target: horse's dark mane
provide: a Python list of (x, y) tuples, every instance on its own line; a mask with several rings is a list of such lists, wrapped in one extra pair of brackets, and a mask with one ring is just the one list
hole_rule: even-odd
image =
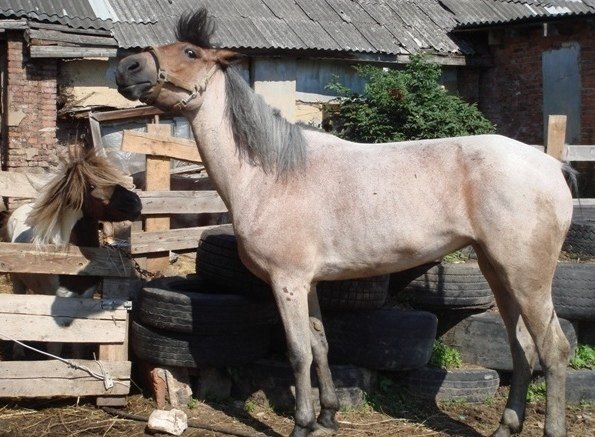
[[(261, 166), (265, 172), (273, 171), (281, 174), (294, 169), (305, 162), (306, 150), (306, 144), (301, 128), (289, 122), (282, 117), (279, 111), (270, 107), (260, 96), (256, 95), (240, 75), (236, 68), (225, 65), (220, 66), (226, 77), (226, 112), (231, 124), (233, 135), (239, 154), (247, 159), (250, 163)], [(202, 7), (195, 12), (182, 15), (179, 19), (175, 31), (178, 40), (191, 43), (203, 48), (212, 48), (210, 40), (215, 28), (215, 23), (209, 16), (206, 8)]]
[(283, 118), (280, 111), (271, 107), (249, 87), (236, 68), (232, 66), (224, 70), (226, 81), (226, 113), (230, 121), (234, 139), (240, 156), (244, 156), (250, 163), (261, 166), (265, 172), (275, 172), (280, 175), (304, 165), (306, 158), (306, 142), (301, 128)]
[(176, 26), (175, 33), (177, 40), (193, 44), (203, 48), (212, 48), (210, 40), (215, 30), (215, 23), (208, 15), (207, 11), (203, 6), (200, 9), (194, 12), (183, 14), (179, 19)]

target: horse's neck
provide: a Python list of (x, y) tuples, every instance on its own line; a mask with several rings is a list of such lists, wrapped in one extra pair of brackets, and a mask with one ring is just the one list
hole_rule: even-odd
[(76, 222), (70, 234), (69, 243), (77, 246), (90, 247), (99, 247), (99, 239), (98, 232), (99, 222), (95, 219), (87, 217), (84, 217)]
[(244, 161), (237, 152), (231, 129), (225, 109), (225, 77), (220, 71), (209, 84), (205, 93), (201, 110), (188, 116), (199, 151), (208, 174), (214, 186), (228, 207), (232, 204), (237, 205), (240, 199), (245, 196), (245, 188), (254, 178), (262, 177), (260, 169), (253, 166)]

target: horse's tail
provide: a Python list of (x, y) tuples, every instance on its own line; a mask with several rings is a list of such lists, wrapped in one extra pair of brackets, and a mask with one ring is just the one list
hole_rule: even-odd
[(561, 170), (571, 190), (574, 194), (578, 195), (578, 187), (577, 176), (579, 172), (570, 166), (572, 165), (566, 162), (562, 163)]

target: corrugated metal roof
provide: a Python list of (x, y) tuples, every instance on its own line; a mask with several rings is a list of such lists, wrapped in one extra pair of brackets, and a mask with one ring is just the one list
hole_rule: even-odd
[(73, 28), (94, 29), (98, 29), (107, 30), (111, 29), (111, 22), (100, 18), (96, 15), (88, 0), (83, 0), (0, 0), (0, 17), (5, 18), (26, 18), (37, 21), (66, 25)]
[(513, 23), (535, 19), (568, 16), (593, 15), (595, 11), (595, 0), (590, 0), (442, 0), (443, 5), (455, 14), (459, 28)]
[(529, 19), (575, 15), (594, 14), (595, 0), (226, 0), (134, 0), (0, 0), (0, 18), (27, 18), (31, 20), (61, 24), (76, 28), (111, 30), (121, 49), (163, 44), (175, 41), (174, 30), (177, 19), (181, 14), (195, 10), (198, 4), (205, 5), (216, 22), (217, 27), (213, 40), (216, 45), (233, 49), (330, 51), (350, 53), (368, 53), (394, 55), (428, 51), (440, 54), (473, 54), (472, 48), (451, 32), (455, 28), (516, 22)]
[[(368, 53), (380, 53), (392, 55), (428, 50), (443, 54), (454, 53), (473, 53), (468, 46), (458, 42), (449, 32), (457, 24), (454, 15), (441, 8), (438, 0), (231, 0), (224, 2), (217, 0), (205, 0), (200, 3), (205, 5), (218, 25), (213, 40), (217, 45), (235, 49), (317, 50)], [(149, 41), (153, 44), (161, 44), (174, 41), (168, 18), (164, 21), (163, 16), (176, 17), (185, 12), (196, 10), (196, 0), (176, 0), (171, 3), (152, 1), (144, 3), (143, 13), (146, 17), (157, 16), (157, 23), (146, 24), (148, 37), (133, 26), (115, 22), (113, 32), (121, 47), (130, 48), (146, 46)], [(103, 0), (110, 3), (115, 11), (126, 8), (129, 0)], [(168, 7), (160, 10), (164, 3)]]

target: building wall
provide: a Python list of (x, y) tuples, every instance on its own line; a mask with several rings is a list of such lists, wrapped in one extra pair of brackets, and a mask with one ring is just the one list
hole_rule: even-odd
[(3, 170), (42, 168), (48, 168), (57, 162), (56, 145), (56, 127), (57, 109), (56, 105), (57, 89), (57, 61), (53, 59), (29, 59), (26, 47), (23, 42), (21, 33), (15, 32), (8, 35), (6, 49), (5, 87), (3, 119), (3, 160), (2, 164)]
[[(494, 67), (482, 70), (479, 81), (479, 106), (486, 116), (497, 125), (498, 132), (531, 144), (544, 144), (542, 56), (544, 51), (558, 49), (568, 44), (575, 43), (580, 44), (580, 71), (582, 88), (580, 118), (580, 144), (595, 144), (595, 44), (594, 25), (584, 20), (574, 20), (568, 23), (559, 23), (549, 27), (545, 37), (543, 27), (510, 28), (490, 34), (491, 47)], [(462, 72), (462, 83), (473, 77), (474, 71)]]

